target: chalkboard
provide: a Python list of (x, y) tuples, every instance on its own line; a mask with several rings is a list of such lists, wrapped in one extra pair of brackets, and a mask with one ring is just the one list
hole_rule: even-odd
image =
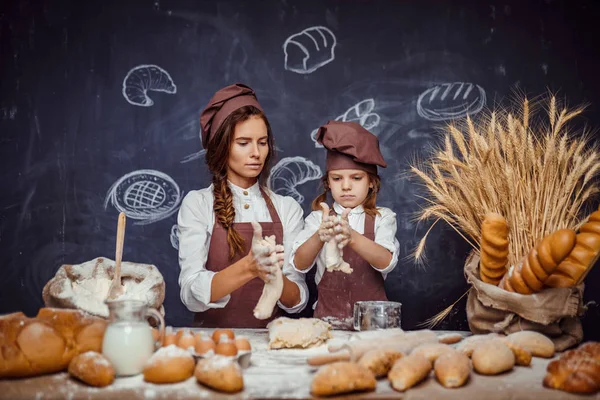
[[(418, 269), (408, 257), (429, 226), (412, 222), (420, 204), (418, 185), (406, 177), (407, 166), (416, 157), (424, 156), (438, 140), (437, 130), (447, 119), (472, 114), (521, 92), (533, 96), (553, 91), (573, 104), (590, 103), (582, 122), (600, 128), (600, 94), (595, 61), (600, 37), (595, 34), (600, 8), (596, 1), (362, 1), (356, 0), (202, 1), (181, 0), (115, 1), (2, 1), (0, 16), (1, 89), (0, 110), (0, 313), (21, 310), (31, 315), (42, 305), (41, 289), (63, 263), (75, 264), (101, 256), (113, 258), (118, 211), (126, 211), (128, 221), (123, 260), (155, 264), (166, 278), (166, 316), (168, 325), (190, 325), (191, 315), (179, 299), (176, 223), (177, 210), (185, 193), (211, 184), (199, 137), (199, 113), (216, 89), (240, 81), (255, 89), (270, 121), (279, 153), (271, 182), (276, 191), (296, 196), (307, 214), (324, 168), (324, 152), (314, 143), (314, 130), (329, 119), (356, 120), (379, 137), (389, 167), (381, 172), (383, 184), (378, 203), (397, 211), (401, 261), (385, 282), (389, 298), (403, 303), (403, 328), (412, 329), (459, 298), (468, 288), (462, 269), (470, 247), (453, 230), (440, 224), (433, 229), (427, 246), (428, 266)], [(588, 275), (584, 301), (591, 303), (583, 320), (586, 339), (600, 339), (599, 317), (600, 267)], [(464, 297), (439, 328), (467, 330)]]

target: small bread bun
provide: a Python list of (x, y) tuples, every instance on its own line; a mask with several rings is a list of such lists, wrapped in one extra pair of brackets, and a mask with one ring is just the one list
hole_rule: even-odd
[(88, 351), (74, 357), (69, 364), (68, 369), (68, 373), (73, 377), (89, 385), (97, 387), (102, 387), (110, 385), (115, 380), (115, 372), (110, 362), (100, 353), (92, 351)]
[(160, 384), (161, 383), (174, 383), (186, 380), (193, 375), (195, 364), (192, 355), (187, 351), (172, 344), (166, 347), (159, 348), (147, 362), (143, 370), (144, 380), (148, 382)]

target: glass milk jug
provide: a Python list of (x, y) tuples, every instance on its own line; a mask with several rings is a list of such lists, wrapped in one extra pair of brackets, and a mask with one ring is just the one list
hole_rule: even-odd
[[(109, 309), (109, 323), (104, 334), (102, 346), (102, 354), (112, 363), (116, 376), (127, 376), (140, 374), (146, 362), (160, 345), (164, 336), (164, 320), (161, 314), (153, 308), (149, 308), (143, 301), (135, 300), (115, 300), (106, 302)], [(150, 325), (146, 320), (146, 316), (151, 316), (159, 320), (159, 340), (155, 342)]]

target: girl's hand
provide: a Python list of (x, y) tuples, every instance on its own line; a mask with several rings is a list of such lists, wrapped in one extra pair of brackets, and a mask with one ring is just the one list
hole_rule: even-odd
[(351, 238), (351, 234), (352, 230), (349, 224), (348, 216), (351, 209), (344, 209), (344, 210), (340, 218), (338, 218), (334, 227), (334, 231), (336, 234), (335, 239), (337, 243), (339, 249), (344, 248), (350, 242)]
[(335, 236), (334, 227), (336, 217), (331, 217), (329, 214), (330, 210), (328, 205), (325, 203), (319, 203), (323, 211), (322, 221), (319, 227), (318, 231), (319, 239), (323, 242), (328, 242)]
[(262, 234), (262, 228), (259, 223), (253, 221), (252, 224), (254, 231), (251, 248), (249, 253), (250, 259), (250, 270), (253, 275), (258, 277), (266, 283), (274, 279), (276, 270), (282, 268), (284, 259), (284, 255), (283, 246), (275, 244), (275, 237), (273, 236), (263, 239)]

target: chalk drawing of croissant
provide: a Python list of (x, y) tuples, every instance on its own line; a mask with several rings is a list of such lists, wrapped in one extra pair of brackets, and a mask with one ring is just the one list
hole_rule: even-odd
[[(346, 122), (348, 121), (357, 122), (366, 129), (371, 130), (380, 124), (380, 116), (377, 114), (372, 112), (375, 106), (375, 102), (373, 98), (369, 98), (361, 101), (351, 107), (344, 113), (335, 118), (336, 121), (342, 121)], [(316, 137), (318, 130), (317, 128), (311, 132), (311, 138), (315, 144), (315, 147), (322, 148), (323, 146), (316, 141)]]
[(312, 180), (320, 179), (323, 175), (319, 166), (308, 160), (303, 157), (298, 156), (296, 157), (289, 157), (281, 159), (272, 169), (267, 184), (270, 189), (276, 193), (285, 196), (291, 196), (299, 203), (304, 202), (304, 197), (300, 194), (296, 188), (301, 185)]
[(331, 62), (335, 59), (335, 54), (334, 49), (336, 45), (336, 37), (330, 29), (322, 26), (314, 26), (306, 29), (287, 38), (283, 45), (283, 49), (285, 57), (284, 68), (289, 71), (295, 72), (301, 74), (310, 74), (325, 65)]
[(177, 88), (168, 72), (156, 65), (148, 65), (144, 64), (133, 68), (129, 71), (123, 81), (122, 90), (123, 95), (128, 102), (133, 105), (145, 107), (153, 106), (154, 102), (148, 95), (149, 91), (169, 93), (174, 95), (177, 91)]

